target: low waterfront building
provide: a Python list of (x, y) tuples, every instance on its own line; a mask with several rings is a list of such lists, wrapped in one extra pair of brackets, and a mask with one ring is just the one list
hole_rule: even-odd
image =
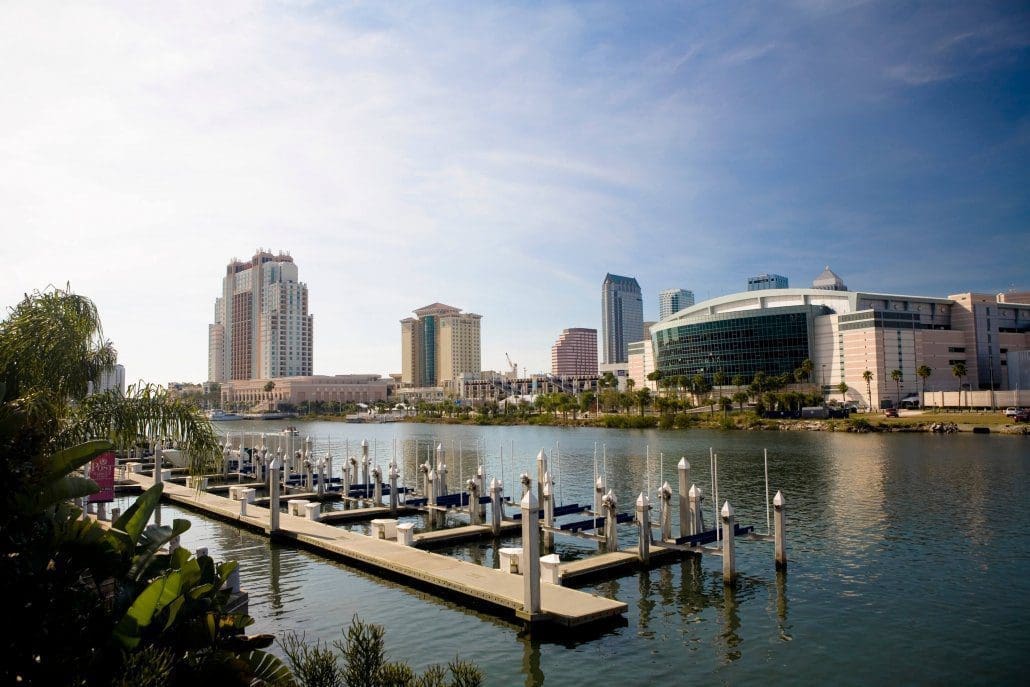
[(562, 392), (575, 395), (587, 391), (596, 392), (598, 387), (598, 375), (549, 375), (539, 374), (521, 377), (514, 377), (497, 373), (483, 373), (479, 375), (466, 375), (461, 380), (461, 398), (476, 404), (488, 401), (500, 401), (508, 397), (532, 398), (539, 394), (556, 393)]
[[(284, 377), (269, 379), (237, 380), (224, 383), (221, 388), (222, 408), (229, 408), (239, 404), (251, 407), (259, 406), (268, 410), (273, 410), (285, 404), (296, 406), (306, 402), (355, 403), (369, 404), (378, 401), (386, 401), (392, 396), (393, 380), (376, 374), (346, 374), (342, 375), (323, 375)], [(266, 391), (270, 381), (273, 385)]]
[[(958, 390), (961, 383), (972, 389), (1007, 389), (1007, 352), (1030, 348), (1030, 305), (1000, 301), (994, 296), (966, 293), (942, 298), (817, 289), (777, 289), (732, 294), (700, 303), (656, 324), (652, 331), (656, 367), (665, 375), (701, 375), (710, 381), (720, 371), (728, 378), (740, 374), (750, 381), (758, 371), (770, 375), (793, 374), (807, 358), (813, 362), (812, 380), (838, 399), (836, 388), (843, 380), (848, 386), (847, 398), (875, 408), (896, 404), (902, 397), (923, 390)], [(954, 365), (963, 364), (967, 372), (962, 380), (953, 374)], [(924, 380), (915, 373), (924, 364), (932, 371)], [(902, 378), (896, 382), (890, 375), (900, 369)], [(868, 385), (864, 377), (866, 370), (873, 375)]]

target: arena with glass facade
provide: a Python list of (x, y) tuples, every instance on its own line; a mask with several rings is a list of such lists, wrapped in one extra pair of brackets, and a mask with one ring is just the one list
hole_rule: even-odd
[(768, 374), (793, 373), (811, 353), (815, 317), (832, 313), (826, 306), (805, 305), (773, 308), (749, 312), (736, 312), (713, 314), (682, 320), (675, 326), (663, 328), (653, 334), (657, 367), (663, 374), (692, 376), (700, 374), (710, 381), (716, 373), (723, 372), (728, 379), (740, 374), (750, 381), (759, 370)]
[[(741, 374), (749, 383), (759, 371), (773, 376), (796, 371), (806, 358), (813, 362), (811, 382), (839, 399), (838, 385), (847, 383), (846, 399), (876, 408), (888, 407), (910, 394), (954, 390), (1008, 390), (1008, 353), (1030, 349), (1030, 294), (955, 294), (945, 298), (814, 289), (774, 289), (737, 293), (705, 301), (678, 312), (650, 328), (656, 369), (665, 377), (702, 375), (710, 384), (721, 371), (727, 380)], [(968, 370), (964, 378), (957, 378), (952, 371), (959, 362)], [(924, 367), (931, 371), (925, 377), (916, 373)], [(900, 380), (894, 380), (894, 371), (901, 372)]]

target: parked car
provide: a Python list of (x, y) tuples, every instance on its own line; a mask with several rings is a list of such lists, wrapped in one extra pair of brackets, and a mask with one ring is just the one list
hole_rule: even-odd
[(910, 395), (900, 400), (898, 404), (898, 408), (919, 408), (921, 403), (921, 397), (918, 395)]
[(1004, 410), (1004, 414), (1009, 417), (1013, 417), (1017, 416), (1021, 412), (1022, 412), (1020, 408), (1016, 407), (1009, 407)]
[(1030, 410), (1024, 410), (1019, 411), (1016, 415), (1012, 416), (1012, 419), (1016, 422), (1030, 422)]
[(884, 412), (886, 417), (892, 417), (896, 418), (899, 417), (897, 408), (887, 408)]

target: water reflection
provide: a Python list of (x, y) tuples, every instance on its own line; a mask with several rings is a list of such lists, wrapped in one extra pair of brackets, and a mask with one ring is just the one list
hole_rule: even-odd
[(522, 662), (521, 666), (525, 687), (534, 687), (545, 684), (545, 676), (541, 666), (541, 645), (539, 640), (534, 638), (527, 632), (519, 632), (517, 637), (522, 649)]
[(721, 609), (722, 631), (720, 635), (722, 654), (726, 662), (738, 660), (741, 656), (740, 646), (742, 642), (739, 632), (741, 625), (740, 615), (738, 609), (735, 588), (731, 585), (724, 585), (724, 596)]
[(788, 622), (787, 574), (785, 570), (780, 569), (776, 571), (776, 581), (775, 585), (776, 595), (775, 603), (776, 607), (777, 627), (779, 631), (779, 636), (781, 640), (788, 641), (792, 639)]
[(282, 597), (282, 591), (280, 586), (281, 568), (281, 550), (279, 545), (272, 544), (269, 549), (269, 603), (272, 609), (274, 616), (281, 617), (284, 607)]

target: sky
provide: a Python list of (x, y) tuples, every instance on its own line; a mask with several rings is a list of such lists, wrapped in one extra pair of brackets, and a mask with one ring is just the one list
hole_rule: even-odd
[(130, 382), (205, 381), (207, 374), (207, 332), (227, 262), (262, 249), (290, 252), (309, 291), (316, 374), (400, 372), (400, 324), (414, 309), (439, 301), (482, 315), (482, 368), (506, 370), (506, 354), (530, 372), (550, 370), (550, 347), (564, 327), (601, 327), (601, 283), (608, 272), (637, 277), (643, 291), (645, 319), (657, 319), (658, 290), (690, 288), (699, 300), (745, 290), (747, 276), (772, 271), (806, 287), (828, 264), (854, 290), (936, 296), (1030, 288), (1030, 7), (1020, 2), (520, 2), (220, 2), (0, 2), (0, 226), (5, 266), (0, 272), (0, 305), (5, 313), (29, 291), (67, 285), (94, 300)]

